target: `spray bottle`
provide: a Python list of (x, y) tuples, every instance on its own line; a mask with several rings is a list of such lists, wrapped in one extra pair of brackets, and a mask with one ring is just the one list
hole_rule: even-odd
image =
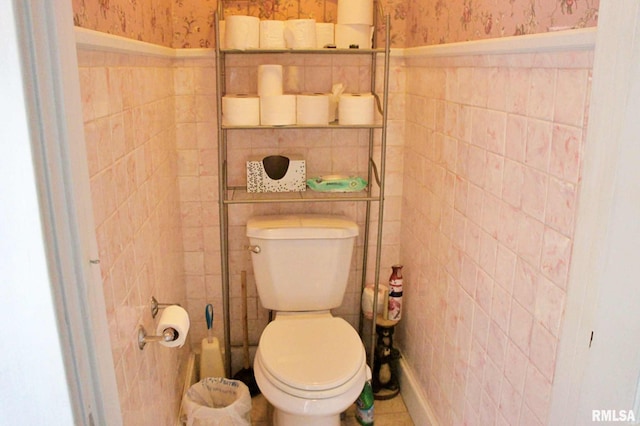
[(374, 397), (370, 379), (365, 384), (363, 389), (356, 403), (356, 419), (359, 424), (363, 426), (374, 426)]

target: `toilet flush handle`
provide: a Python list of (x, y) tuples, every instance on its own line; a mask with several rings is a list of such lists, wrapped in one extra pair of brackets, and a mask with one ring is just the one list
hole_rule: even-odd
[(256, 245), (250, 245), (245, 248), (253, 253), (258, 254), (262, 251), (261, 250), (260, 246)]

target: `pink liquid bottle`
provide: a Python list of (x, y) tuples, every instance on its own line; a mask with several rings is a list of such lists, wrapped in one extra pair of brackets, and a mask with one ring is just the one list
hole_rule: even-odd
[(392, 272), (389, 281), (389, 286), (388, 319), (391, 320), (397, 321), (401, 319), (402, 309), (403, 285), (402, 271), (403, 265), (392, 265)]

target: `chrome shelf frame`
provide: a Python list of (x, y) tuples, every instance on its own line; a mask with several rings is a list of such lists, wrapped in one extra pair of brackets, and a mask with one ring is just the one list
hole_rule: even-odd
[(330, 130), (353, 129), (384, 129), (384, 124), (360, 125), (342, 125), (336, 122), (326, 125), (259, 125), (255, 126), (243, 125), (221, 125), (222, 129), (227, 130), (253, 130), (276, 129), (295, 129), (299, 130), (310, 129), (326, 129)]
[(349, 48), (319, 48), (315, 49), (247, 49), (243, 50), (239, 49), (220, 49), (220, 52), (227, 54), (290, 54), (296, 55), (301, 54), (323, 54), (334, 55), (338, 54), (355, 55), (367, 55), (378, 53), (384, 53), (386, 49), (371, 49)]
[[(280, 203), (340, 202), (362, 202), (366, 204), (365, 223), (363, 246), (362, 273), (360, 281), (361, 293), (367, 282), (368, 251), (373, 203), (378, 203), (376, 248), (375, 252), (373, 317), (369, 336), (363, 336), (364, 316), (360, 310), (358, 331), (363, 341), (369, 340), (368, 364), (373, 368), (376, 339), (375, 327), (382, 246), (382, 236), (384, 217), (384, 205), (389, 85), (390, 45), (390, 15), (384, 15), (385, 44), (384, 48), (362, 49), (249, 49), (245, 50), (221, 49), (217, 41), (220, 40), (219, 21), (224, 12), (219, 9), (215, 16), (216, 46), (216, 86), (218, 147), (220, 239), (221, 249), (221, 266), (224, 326), (225, 363), (228, 377), (232, 375), (231, 364), (229, 240), (229, 206), (241, 204)], [(222, 124), (222, 98), (226, 92), (226, 55), (256, 55), (258, 54), (306, 55), (311, 54), (348, 55), (370, 55), (371, 79), (370, 83), (371, 91), (375, 95), (377, 108), (382, 116), (381, 122), (370, 125), (341, 125), (336, 122), (318, 126), (228, 126)], [(351, 129), (365, 129), (369, 131), (369, 147), (368, 188), (356, 193), (324, 193), (309, 191), (294, 193), (275, 193), (263, 194), (247, 193), (245, 187), (229, 186), (227, 179), (227, 132), (237, 130), (259, 130), (272, 129), (285, 131), (289, 129), (328, 129), (332, 130)], [(384, 56), (383, 89), (382, 97), (376, 94), (377, 70), (377, 60), (379, 56)], [(379, 165), (372, 159), (376, 139), (379, 139)], [(375, 21), (382, 17), (380, 4), (376, 0), (377, 4)], [(374, 32), (374, 46), (377, 46), (377, 32)], [(373, 181), (377, 184), (374, 192)], [(374, 135), (377, 130), (380, 134)]]

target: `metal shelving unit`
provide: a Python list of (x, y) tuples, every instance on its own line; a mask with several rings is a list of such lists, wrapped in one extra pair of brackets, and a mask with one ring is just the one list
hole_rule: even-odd
[[(361, 285), (361, 292), (366, 284), (367, 274), (369, 237), (373, 204), (377, 203), (378, 210), (374, 278), (375, 290), (373, 298), (377, 299), (380, 268), (384, 201), (388, 100), (389, 84), (390, 36), (390, 18), (387, 14), (385, 18), (385, 48), (361, 49), (325, 49), (293, 50), (253, 49), (243, 50), (221, 49), (216, 42), (216, 75), (218, 136), (219, 204), (221, 251), (221, 266), (223, 301), (225, 353), (225, 361), (228, 376), (231, 377), (231, 365), (229, 291), (230, 280), (229, 261), (229, 207), (238, 204), (333, 202), (361, 202), (366, 203)], [(370, 125), (341, 125), (336, 122), (323, 126), (227, 126), (222, 124), (222, 98), (226, 93), (226, 57), (230, 55), (252, 55), (255, 54), (302, 55), (308, 54), (345, 55), (365, 55), (370, 57), (371, 83), (371, 91), (376, 97), (378, 111), (382, 117), (381, 122)], [(369, 145), (368, 188), (356, 193), (323, 193), (310, 191), (290, 193), (247, 193), (246, 187), (229, 186), (227, 178), (227, 132), (251, 129), (277, 129), (283, 131), (290, 129), (302, 130), (309, 129), (366, 129), (369, 133)], [(370, 339), (369, 365), (373, 368), (375, 341), (375, 324), (377, 300), (374, 300), (374, 314), (370, 336), (362, 336), (364, 316), (360, 312), (359, 331), (361, 337)], [(382, 74), (383, 90), (382, 97), (375, 93), (378, 75), (376, 71), (378, 56), (384, 57), (384, 70)], [(378, 158), (373, 159), (376, 138), (379, 138), (380, 153)], [(214, 20), (219, 41), (219, 11)], [(374, 34), (374, 47), (377, 40)]]

